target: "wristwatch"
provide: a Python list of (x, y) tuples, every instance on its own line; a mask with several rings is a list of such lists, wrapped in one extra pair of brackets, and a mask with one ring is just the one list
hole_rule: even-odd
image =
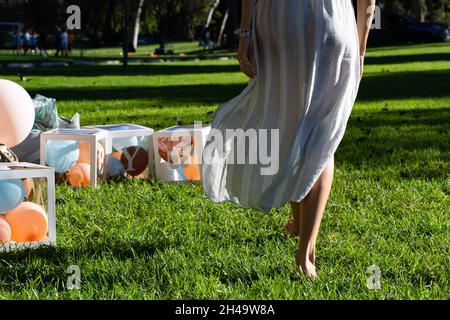
[(234, 34), (240, 38), (251, 38), (252, 36), (252, 30), (246, 29), (236, 29), (234, 33)]

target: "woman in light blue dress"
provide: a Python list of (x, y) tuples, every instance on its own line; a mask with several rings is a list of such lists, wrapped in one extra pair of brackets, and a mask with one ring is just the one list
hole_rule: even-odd
[[(271, 208), (279, 208), (290, 202), (294, 218), (286, 225), (285, 232), (289, 235), (300, 237), (296, 261), (302, 271), (312, 278), (316, 278), (315, 257), (315, 247), (320, 225), (331, 189), (334, 170), (334, 155), (343, 137), (357, 94), (362, 74), (367, 40), (375, 8), (375, 0), (358, 0), (357, 20), (351, 0), (243, 0), (243, 10), (241, 27), (237, 32), (240, 37), (238, 57), (242, 71), (252, 79), (249, 85), (240, 95), (222, 106), (216, 111), (212, 125), (213, 132), (226, 136), (226, 131), (232, 129), (278, 131), (278, 140), (270, 142), (278, 144), (278, 170), (271, 175), (261, 174), (263, 165), (259, 163), (245, 164), (227, 161), (230, 154), (230, 139), (217, 139), (211, 134), (206, 145), (202, 170), (204, 189), (209, 198), (218, 203), (229, 201), (239, 205), (269, 212)], [(250, 153), (253, 147), (248, 144), (233, 153)]]

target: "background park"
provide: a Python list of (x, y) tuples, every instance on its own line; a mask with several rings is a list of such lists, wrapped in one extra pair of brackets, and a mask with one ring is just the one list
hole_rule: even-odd
[[(450, 232), (449, 193), (450, 45), (448, 41), (449, 1), (379, 1), (382, 12), (382, 29), (373, 31), (366, 62), (366, 74), (343, 141), (336, 155), (336, 174), (319, 241), (319, 281), (312, 282), (301, 275), (293, 260), (297, 242), (284, 236), (283, 227), (290, 215), (290, 208), (273, 209), (270, 215), (230, 205), (217, 205), (207, 199), (200, 184), (167, 184), (154, 179), (110, 181), (98, 189), (75, 190), (68, 186), (57, 186), (57, 229), (58, 243), (57, 247), (0, 254), (0, 299), (378, 299), (450, 299)], [(31, 95), (40, 94), (57, 100), (59, 114), (67, 118), (79, 112), (82, 125), (133, 123), (159, 130), (177, 124), (186, 125), (199, 121), (210, 123), (217, 107), (240, 93), (248, 84), (235, 59), (236, 39), (231, 32), (238, 26), (240, 1), (176, 0), (146, 0), (70, 1), (81, 8), (81, 30), (68, 31), (74, 36), (71, 53), (55, 57), (58, 35), (66, 23), (69, 1), (3, 0), (0, 4), (0, 21), (20, 23), (21, 37), (27, 30), (37, 35), (37, 48), (26, 53), (13, 40), (15, 24), (0, 27), (0, 78), (14, 81), (23, 86)], [(68, 268), (73, 264), (81, 269), (81, 288), (76, 290), (67, 290)], [(371, 267), (380, 268), (380, 289), (370, 290)], [(45, 55), (39, 49), (39, 35), (48, 35)]]

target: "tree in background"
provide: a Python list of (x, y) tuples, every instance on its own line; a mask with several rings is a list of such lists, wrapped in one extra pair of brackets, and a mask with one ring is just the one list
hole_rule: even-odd
[(144, 7), (144, 1), (146, 0), (138, 0), (138, 3), (133, 16), (134, 17), (133, 28), (132, 42), (133, 48), (137, 49), (138, 45), (139, 36), (140, 32), (141, 18)]

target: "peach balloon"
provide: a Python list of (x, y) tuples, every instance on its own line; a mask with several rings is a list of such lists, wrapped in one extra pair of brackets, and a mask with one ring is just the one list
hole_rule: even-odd
[(79, 158), (77, 162), (78, 164), (82, 163), (91, 164), (91, 160), (90, 157), (91, 153), (90, 150), (91, 146), (90, 142), (85, 141), (81, 141), (78, 145), (79, 149)]
[(16, 146), (22, 142), (30, 133), (34, 124), (35, 118), (35, 111), (33, 101), (28, 93), (19, 85), (11, 81), (0, 79), (0, 143), (5, 144), (10, 148)]
[(183, 170), (185, 175), (188, 180), (192, 181), (196, 181), (201, 180), (201, 171), (200, 167), (199, 162), (196, 156), (191, 156), (190, 159), (190, 163), (186, 165), (186, 166)]
[(9, 224), (4, 217), (0, 215), (0, 245), (8, 244), (11, 240), (11, 228)]
[(35, 187), (34, 182), (32, 178), (27, 178), (23, 180), (24, 190), (28, 201), (32, 201), (33, 200), (34, 192)]
[(18, 207), (8, 212), (5, 217), (11, 228), (11, 241), (20, 242), (31, 242), (42, 241), (48, 232), (48, 219), (45, 210), (40, 206), (32, 202), (24, 202)]
[(117, 160), (121, 160), (122, 154), (121, 152), (113, 152), (112, 155), (112, 157), (116, 158)]
[(89, 187), (90, 183), (90, 176), (91, 166), (88, 164), (83, 163), (79, 163), (70, 169), (67, 175), (68, 175), (68, 179), (70, 183), (73, 187)]
[[(78, 146), (79, 148), (80, 153), (79, 158), (77, 164), (85, 163), (90, 165), (91, 163), (91, 143), (86, 141), (81, 141)], [(97, 165), (98, 173), (102, 175), (104, 168), (105, 154), (105, 150), (102, 144), (98, 142), (97, 147)]]

